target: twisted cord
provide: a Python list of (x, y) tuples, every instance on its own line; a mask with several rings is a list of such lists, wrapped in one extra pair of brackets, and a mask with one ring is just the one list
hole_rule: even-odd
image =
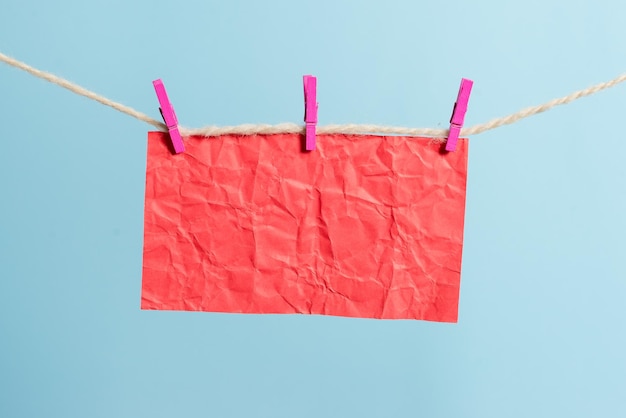
[(0, 61), (4, 62), (9, 65), (22, 70), (32, 75), (64, 88), (74, 93), (95, 101), (119, 111), (139, 120), (143, 121), (161, 130), (166, 130), (165, 124), (149, 117), (145, 114), (120, 103), (111, 100), (94, 92), (88, 90), (76, 84), (48, 72), (37, 69), (4, 54), (0, 53)]
[[(488, 122), (461, 129), (461, 136), (473, 136), (506, 125), (515, 123), (525, 118), (544, 112), (553, 108), (613, 87), (620, 83), (626, 81), (626, 73), (611, 80), (591, 86), (585, 89), (577, 91), (563, 97), (554, 99), (540, 105), (528, 107), (510, 115), (494, 119)], [(27, 64), (0, 53), (0, 61), (64, 88), (72, 92), (98, 102), (151, 125), (162, 131), (168, 131), (165, 124), (123, 104), (116, 102), (53, 74), (32, 67)], [(342, 125), (317, 126), (317, 133), (322, 134), (340, 133), (347, 134), (376, 134), (418, 136), (427, 136), (444, 139), (448, 134), (448, 129), (418, 128), (399, 127), (364, 124), (346, 124)], [(235, 126), (211, 126), (193, 129), (181, 127), (180, 131), (183, 136), (195, 135), (208, 137), (229, 134), (243, 135), (285, 133), (304, 133), (304, 126), (291, 123), (283, 123), (278, 125), (258, 124), (246, 124)]]

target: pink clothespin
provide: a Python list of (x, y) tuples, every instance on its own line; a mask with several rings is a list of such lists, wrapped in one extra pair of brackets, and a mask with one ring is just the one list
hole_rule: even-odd
[(184, 146), (182, 137), (179, 131), (177, 118), (174, 109), (169, 100), (163, 83), (160, 78), (152, 82), (155, 89), (160, 106), (160, 111), (165, 123), (167, 126), (174, 149), (176, 154), (184, 152)]
[(468, 79), (463, 78), (461, 82), (456, 102), (455, 102), (452, 115), (450, 121), (450, 127), (445, 149), (448, 151), (455, 151), (457, 143), (464, 120), (468, 105), (469, 98), (473, 84), (473, 81)]
[(305, 105), (305, 113), (304, 120), (306, 124), (305, 149), (308, 151), (314, 150), (316, 146), (316, 130), (317, 118), (318, 104), (316, 100), (316, 77), (311, 75), (304, 75), (303, 78)]

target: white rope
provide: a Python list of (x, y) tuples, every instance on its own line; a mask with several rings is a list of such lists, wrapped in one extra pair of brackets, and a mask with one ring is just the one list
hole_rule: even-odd
[(32, 75), (62, 87), (72, 92), (103, 104), (137, 119), (145, 122), (153, 126), (162, 130), (167, 130), (166, 125), (163, 123), (151, 118), (147, 115), (122, 104), (113, 101), (62, 78), (55, 75), (32, 67), (20, 61), (0, 53), (0, 60), (11, 66), (22, 70)]
[[(561, 98), (557, 98), (543, 104), (526, 108), (508, 116), (497, 118), (485, 123), (462, 129), (461, 135), (466, 137), (479, 134), (502, 126), (514, 123), (522, 119), (544, 112), (557, 106), (567, 104), (573, 101), (609, 88), (626, 81), (626, 73), (609, 81), (597, 84), (583, 90), (579, 90)], [(0, 61), (27, 72), (32, 75), (67, 89), (74, 93), (89, 98), (151, 125), (163, 131), (167, 130), (165, 124), (125, 105), (118, 103), (53, 74), (36, 69), (20, 61), (0, 53)], [(347, 124), (345, 125), (329, 125), (317, 127), (317, 133), (322, 134), (340, 133), (347, 134), (380, 134), (414, 136), (430, 136), (444, 139), (448, 134), (448, 129), (414, 128), (357, 124)], [(182, 135), (216, 136), (228, 134), (244, 135), (282, 133), (304, 133), (304, 126), (291, 123), (284, 123), (275, 125), (259, 124), (247, 124), (236, 126), (210, 126), (196, 129), (180, 128)]]
[[(447, 136), (448, 130), (444, 129), (418, 128), (409, 128), (375, 125), (353, 124), (347, 124), (345, 125), (334, 125), (318, 126), (316, 130), (317, 134), (330, 134), (334, 133), (353, 134), (393, 134), (411, 136), (424, 136), (443, 137)], [(205, 136), (217, 136), (227, 134), (245, 135), (258, 134), (287, 133), (304, 133), (304, 126), (291, 123), (283, 123), (278, 125), (256, 124), (247, 124), (236, 126), (222, 126), (224, 127), (211, 126), (193, 129), (183, 128), (180, 129), (181, 133), (186, 136), (192, 135)]]
[(471, 136), (506, 125), (514, 123), (522, 119), (544, 112), (557, 106), (567, 104), (573, 101), (596, 93), (603, 90), (613, 87), (618, 84), (626, 81), (626, 74), (622, 74), (612, 80), (594, 85), (583, 90), (580, 90), (563, 97), (554, 99), (546, 103), (540, 105), (529, 107), (510, 115), (492, 120), (488, 122), (463, 129), (461, 133), (465, 136)]

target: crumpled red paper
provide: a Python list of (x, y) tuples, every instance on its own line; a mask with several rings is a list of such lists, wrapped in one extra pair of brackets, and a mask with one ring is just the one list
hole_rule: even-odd
[(466, 187), (468, 140), (459, 140), (456, 152), (444, 153), (441, 145), (427, 138), (363, 135), (318, 135), (316, 151), (301, 152), (302, 135), (290, 134), (185, 138), (185, 153), (172, 155), (167, 134), (150, 131), (148, 140), (142, 296), (141, 309), (205, 311), (240, 313), (294, 313), (394, 319), (418, 319), (446, 322), (457, 321)]

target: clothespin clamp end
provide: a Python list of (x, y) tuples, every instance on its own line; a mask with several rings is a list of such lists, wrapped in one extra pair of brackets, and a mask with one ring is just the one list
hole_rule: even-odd
[(450, 121), (450, 127), (445, 149), (450, 152), (455, 151), (459, 136), (464, 123), (465, 113), (466, 115), (470, 95), (473, 84), (473, 81), (468, 79), (462, 78), (461, 83), (456, 101), (453, 108), (453, 112)]
[(304, 121), (306, 125), (305, 132), (305, 150), (310, 151), (316, 149), (316, 129), (318, 108), (318, 104), (316, 100), (316, 91), (317, 81), (315, 76), (309, 75), (304, 75), (303, 78), (304, 89), (305, 109)]
[(152, 82), (159, 102), (161, 115), (169, 132), (173, 147), (176, 154), (181, 153), (185, 150), (181, 134), (179, 130), (177, 118), (173, 107), (170, 102), (163, 83), (160, 78)]

